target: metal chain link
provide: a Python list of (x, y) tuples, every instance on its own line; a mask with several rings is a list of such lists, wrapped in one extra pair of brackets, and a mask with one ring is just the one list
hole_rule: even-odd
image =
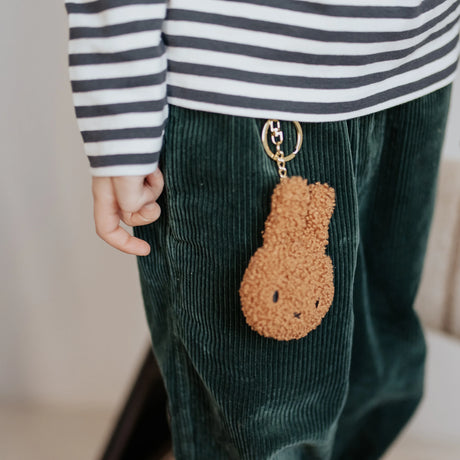
[(271, 141), (275, 145), (276, 149), (275, 155), (275, 159), (277, 162), (278, 168), (278, 172), (281, 179), (285, 178), (287, 174), (287, 170), (285, 166), (284, 153), (281, 149), (281, 144), (283, 143), (284, 137), (283, 131), (281, 129), (279, 120), (270, 120)]

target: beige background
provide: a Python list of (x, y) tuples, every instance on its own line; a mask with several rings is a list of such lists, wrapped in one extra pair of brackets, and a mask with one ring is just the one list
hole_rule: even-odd
[[(7, 429), (19, 431), (25, 428), (22, 412), (15, 412), (15, 408), (42, 407), (100, 413), (92, 419), (102, 433), (109, 415), (120, 402), (143, 355), (149, 340), (139, 287), (135, 256), (119, 253), (95, 235), (92, 214), (91, 180), (73, 110), (67, 71), (67, 20), (62, 0), (44, 2), (17, 0), (3, 5), (0, 20), (0, 130), (1, 134), (0, 203), (1, 234), (0, 241), (0, 413), (9, 415), (0, 419), (0, 433)], [(455, 84), (445, 145), (441, 185), (429, 253), (417, 305), (426, 325), (460, 336), (460, 88), (460, 75)], [(455, 409), (448, 401), (458, 396), (440, 392), (429, 402)], [(460, 370), (460, 354), (454, 355), (450, 368)], [(445, 382), (439, 367), (433, 367), (434, 378)], [(50, 414), (49, 426), (60, 426), (60, 422)], [(39, 412), (37, 423), (49, 420)], [(455, 413), (444, 414), (445, 419), (454, 420)], [(77, 420), (74, 436), (79, 434)], [(10, 450), (8, 458), (16, 458)]]
[(0, 187), (0, 217), (2, 221), (0, 244), (1, 313), (0, 330), (0, 399), (11, 401), (34, 401), (57, 404), (90, 405), (108, 405), (120, 397), (120, 390), (143, 351), (148, 336), (140, 297), (135, 256), (119, 253), (95, 235), (92, 213), (91, 181), (74, 115), (67, 71), (67, 21), (63, 1), (39, 2), (22, 0), (4, 4), (0, 18), (0, 89), (1, 93), (0, 120), (2, 161)]

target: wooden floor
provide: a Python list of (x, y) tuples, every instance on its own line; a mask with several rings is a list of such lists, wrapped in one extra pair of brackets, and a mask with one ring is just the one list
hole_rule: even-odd
[[(102, 449), (112, 428), (114, 410), (109, 408), (71, 409), (10, 405), (0, 405), (0, 460), (99, 460)], [(460, 456), (460, 440), (458, 436), (458, 414), (460, 414), (460, 400), (457, 395), (460, 384), (460, 366), (452, 365), (460, 362), (460, 342), (438, 333), (431, 331), (428, 335), (429, 356), (427, 370), (426, 396), (415, 417), (388, 453), (382, 460), (458, 460)], [(172, 454), (161, 460), (174, 460)]]
[[(54, 410), (47, 408), (28, 408), (0, 406), (0, 460), (56, 460), (60, 459), (71, 460), (98, 460), (100, 454), (101, 442), (110, 426), (110, 411), (104, 410), (82, 411), (70, 411)], [(419, 437), (412, 433), (407, 433), (395, 444), (390, 452), (381, 460), (458, 460), (460, 456), (460, 443), (456, 440), (432, 440)], [(165, 456), (162, 460), (174, 460), (174, 455)]]

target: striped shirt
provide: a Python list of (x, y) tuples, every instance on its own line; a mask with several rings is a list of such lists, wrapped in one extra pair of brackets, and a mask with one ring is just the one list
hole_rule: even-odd
[(146, 175), (157, 168), (170, 104), (193, 109), (239, 116), (307, 122), (337, 121), (364, 115), (391, 107), (425, 95), (452, 82), (456, 77), (459, 54), (459, 0), (282, 0), (74, 0), (65, 2), (69, 26), (69, 74), (76, 117), (92, 176)]

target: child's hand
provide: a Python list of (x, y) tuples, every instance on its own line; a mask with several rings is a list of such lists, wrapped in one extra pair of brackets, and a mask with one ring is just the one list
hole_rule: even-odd
[(92, 190), (94, 201), (94, 218), (97, 235), (113, 247), (129, 254), (138, 255), (147, 255), (150, 251), (150, 245), (145, 241), (130, 235), (126, 230), (119, 225), (121, 219), (128, 226), (137, 226), (149, 224), (158, 219), (162, 208), (155, 202), (163, 191), (164, 182), (162, 172), (157, 168), (154, 172), (146, 176), (132, 176), (92, 177)]

